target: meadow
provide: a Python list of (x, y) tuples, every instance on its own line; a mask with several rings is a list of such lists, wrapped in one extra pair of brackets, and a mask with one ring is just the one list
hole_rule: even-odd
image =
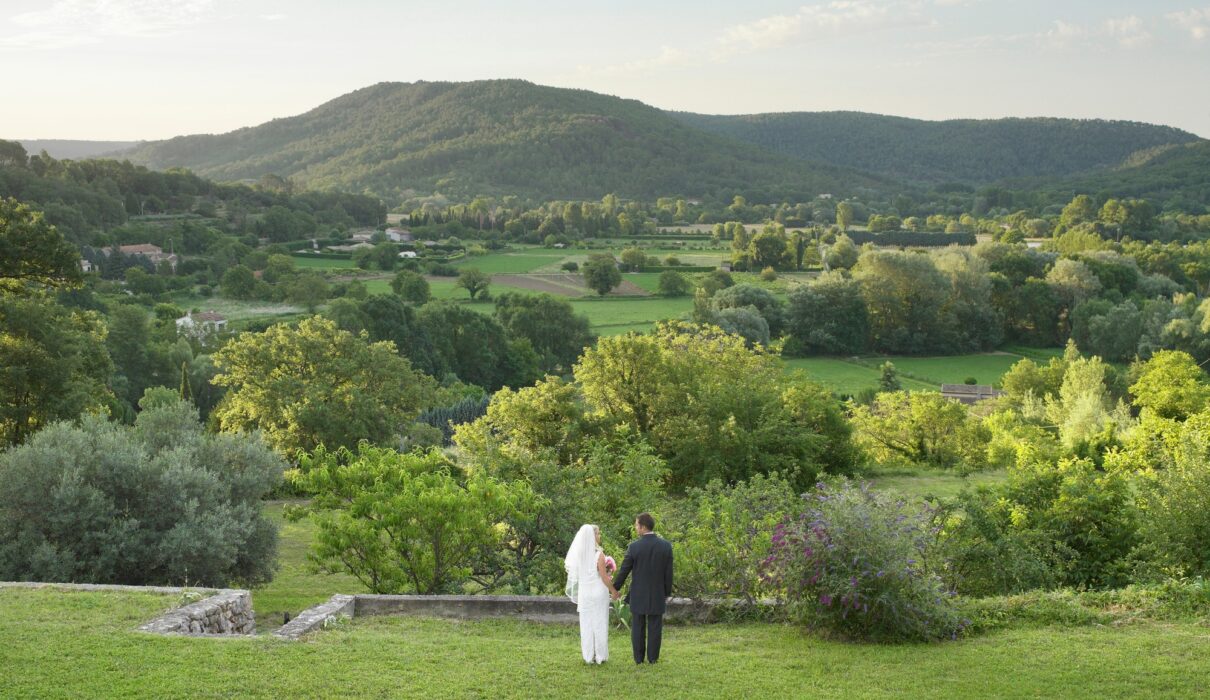
[(328, 698), (333, 697), (416, 697), (571, 698), (597, 695), (694, 698), (777, 697), (915, 698), (926, 697), (1192, 698), (1210, 691), (1210, 639), (1204, 627), (1191, 620), (1100, 625), (1023, 624), (950, 642), (900, 645), (856, 644), (827, 640), (781, 624), (722, 624), (666, 627), (660, 664), (636, 668), (629, 660), (629, 636), (615, 629), (610, 636), (610, 661), (601, 667), (587, 666), (578, 657), (578, 632), (574, 626), (505, 620), (457, 621), (399, 617), (359, 618), (311, 635), (299, 643), (264, 638), (234, 639), (159, 637), (134, 631), (137, 626), (179, 602), (174, 597), (139, 593), (98, 593), (13, 589), (0, 592), (0, 683), (5, 698), (168, 697)]

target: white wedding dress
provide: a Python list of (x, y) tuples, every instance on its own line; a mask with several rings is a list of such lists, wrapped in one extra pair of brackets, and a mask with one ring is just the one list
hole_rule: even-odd
[(579, 616), (582, 657), (586, 663), (602, 663), (608, 659), (608, 626), (610, 606), (609, 590), (601, 579), (598, 570), (598, 559), (604, 555), (596, 545), (595, 530), (592, 525), (585, 525), (580, 529), (565, 559), (565, 565), (568, 575), (567, 594), (576, 603)]

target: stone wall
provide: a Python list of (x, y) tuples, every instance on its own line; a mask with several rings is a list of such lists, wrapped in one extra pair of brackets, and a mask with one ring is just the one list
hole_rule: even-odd
[(351, 595), (338, 595), (333, 596), (326, 602), (303, 611), (296, 617), (273, 633), (275, 637), (287, 640), (296, 640), (304, 634), (324, 627), (332, 620), (340, 618), (350, 618), (354, 616), (355, 608), (355, 597)]
[(255, 619), (250, 592), (245, 590), (223, 590), (209, 597), (170, 611), (139, 628), (143, 631), (160, 634), (209, 635), (250, 635), (255, 633)]

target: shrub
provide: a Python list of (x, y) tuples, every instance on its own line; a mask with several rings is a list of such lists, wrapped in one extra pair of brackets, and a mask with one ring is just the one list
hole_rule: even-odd
[(772, 539), (772, 552), (764, 563), (767, 583), (780, 589), (787, 601), (787, 609), (793, 620), (852, 638), (880, 641), (919, 641), (954, 637), (965, 628), (937, 571), (931, 513), (925, 509), (918, 510), (843, 479), (831, 485), (821, 483), (804, 497), (805, 506), (801, 513), (777, 526)]
[(770, 266), (766, 266), (760, 273), (760, 277), (763, 281), (770, 282), (777, 280), (777, 273), (774, 267)]
[(760, 576), (761, 563), (769, 556), (774, 531), (798, 506), (799, 500), (791, 486), (777, 476), (754, 475), (749, 481), (727, 486), (716, 480), (702, 488), (689, 490), (685, 498), (669, 503), (659, 516), (660, 530), (677, 544), (676, 589), (678, 595), (700, 601), (709, 598), (736, 598), (744, 606), (753, 607), (766, 590)]
[(418, 305), (422, 305), (428, 302), (431, 297), (430, 285), (424, 277), (416, 272), (407, 269), (397, 272), (390, 284), (393, 293), (408, 301)]
[(577, 262), (573, 261), (564, 262), (561, 266), (562, 270), (573, 273), (578, 272), (579, 266)]
[[(329, 453), (321, 448), (302, 460), (301, 467), (291, 478), (304, 491), (314, 494), (311, 508), (319, 528), (311, 559), (326, 571), (352, 574), (373, 593), (413, 593), (430, 594), (458, 591), (471, 575), (471, 564), (483, 549), (495, 549), (500, 535), (497, 525), (508, 512), (532, 509), (532, 492), (522, 483), (500, 483), (484, 476), (464, 483), (456, 477), (451, 464), (436, 450), (427, 454), (400, 454), (391, 449), (374, 447), (362, 442), (355, 453), (344, 448)], [(291, 516), (298, 517), (305, 511), (295, 511)]]
[(1088, 459), (1062, 459), (1056, 464), (1040, 460), (1010, 469), (1007, 484), (982, 493), (962, 497), (959, 507), (944, 520), (945, 548), (951, 563), (951, 582), (960, 592), (976, 594), (1012, 593), (1039, 586), (1112, 587), (1127, 583), (1127, 559), (1137, 542), (1137, 511), (1132, 499), (1130, 480), (1122, 473), (1102, 472)]
[(232, 584), (253, 585), (271, 580), (278, 531), (263, 515), (260, 500), (280, 479), (284, 464), (257, 436), (204, 434), (194, 407), (178, 400), (145, 402), (133, 428), (87, 415), (78, 426), (59, 422), (34, 435), (26, 444), (0, 454), (0, 580), (32, 580), (147, 585), (151, 584), (225, 586)]
[(658, 285), (659, 293), (664, 296), (676, 297), (688, 295), (691, 289), (691, 285), (688, 279), (683, 275), (678, 272), (671, 270), (666, 270), (660, 274)]

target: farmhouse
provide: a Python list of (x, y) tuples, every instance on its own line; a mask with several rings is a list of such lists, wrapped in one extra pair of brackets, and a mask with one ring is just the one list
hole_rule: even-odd
[(1004, 392), (988, 385), (966, 384), (942, 384), (941, 391), (943, 397), (965, 404), (972, 405), (984, 400), (998, 397), (1004, 395)]
[(119, 246), (118, 251), (125, 255), (135, 255), (147, 258), (154, 264), (158, 265), (161, 261), (167, 261), (171, 266), (175, 270), (178, 259), (174, 253), (166, 253), (157, 245), (147, 243), (145, 244), (136, 244)]
[(188, 313), (184, 316), (175, 320), (178, 335), (186, 335), (196, 338), (201, 339), (208, 335), (225, 331), (227, 327), (227, 319), (221, 315), (212, 311), (207, 311), (196, 314)]
[(413, 236), (409, 230), (395, 227), (385, 229), (385, 234), (388, 240), (396, 243), (403, 242), (410, 242), (413, 240)]

